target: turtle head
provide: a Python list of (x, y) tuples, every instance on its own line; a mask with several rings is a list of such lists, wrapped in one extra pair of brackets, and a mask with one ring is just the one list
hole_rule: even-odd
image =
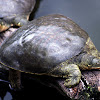
[(82, 65), (83, 68), (81, 69), (100, 69), (100, 58), (98, 57), (93, 56), (89, 54), (86, 54), (82, 56), (81, 63), (83, 66)]
[(100, 69), (100, 59), (98, 58), (93, 58), (92, 60), (92, 64), (91, 69)]
[(8, 28), (12, 26), (16, 26), (20, 27), (24, 25), (28, 22), (29, 16), (27, 15), (14, 15), (16, 16), (5, 17), (0, 19), (0, 32), (2, 32), (8, 29)]
[(2, 19), (0, 19), (0, 32), (7, 30), (10, 26), (10, 24), (6, 23), (7, 22)]
[(19, 26), (20, 27), (26, 24), (27, 24), (28, 20), (29, 20), (29, 16), (27, 15), (18, 15), (20, 16), (16, 16), (12, 21), (13, 25)]
[(82, 58), (80, 60), (82, 64), (82, 65), (86, 65), (83, 67), (83, 66), (80, 68), (85, 69), (100, 69), (100, 52), (98, 51), (90, 38), (89, 36), (86, 43), (86, 44), (84, 48), (84, 50), (82, 54), (79, 56), (82, 56), (78, 58)]

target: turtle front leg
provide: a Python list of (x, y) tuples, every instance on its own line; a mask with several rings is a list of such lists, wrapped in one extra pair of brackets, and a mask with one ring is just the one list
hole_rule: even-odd
[(68, 64), (65, 62), (62, 63), (58, 66), (55, 68), (54, 67), (54, 71), (53, 69), (50, 73), (56, 76), (61, 77), (65, 79), (64, 84), (66, 87), (70, 87), (75, 85), (78, 84), (81, 78), (81, 74), (80, 70), (78, 66), (74, 64)]
[(11, 86), (12, 89), (19, 90), (21, 89), (21, 73), (19, 71), (11, 69), (9, 69), (9, 78)]
[[(81, 74), (80, 70), (78, 66), (74, 64), (69, 64), (67, 65), (63, 65), (63, 67), (61, 67), (62, 73), (63, 71), (66, 75), (63, 76), (63, 78), (67, 78), (66, 79), (64, 83), (65, 86), (70, 87), (75, 85), (78, 84), (81, 78)], [(68, 74), (67, 75), (67, 73), (68, 73)]]

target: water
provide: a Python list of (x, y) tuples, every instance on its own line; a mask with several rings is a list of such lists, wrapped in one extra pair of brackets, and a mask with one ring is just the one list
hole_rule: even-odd
[[(37, 17), (43, 16), (49, 14), (55, 13), (59, 13), (69, 17), (70, 18), (81, 26), (89, 35), (93, 41), (98, 50), (100, 50), (100, 33), (99, 34), (100, 30), (100, 0), (37, 0), (37, 1), (39, 4), (40, 2), (39, 7), (35, 13), (35, 17), (33, 18), (39, 18)], [(30, 81), (27, 81), (25, 87), (25, 91), (20, 94), (16, 96), (12, 93), (11, 92), (8, 86), (8, 84), (4, 84), (6, 85), (0, 87), (0, 89), (4, 92), (3, 97), (4, 95), (4, 100), (11, 100), (13, 97), (13, 100), (21, 100), (17, 97), (20, 95), (20, 98), (23, 99), (28, 98), (28, 100), (31, 100), (31, 98), (36, 99), (38, 100), (40, 97), (44, 99), (48, 99), (45, 97), (49, 97), (47, 98), (52, 99), (56, 98), (56, 99), (60, 97), (63, 99), (61, 100), (65, 100), (55, 89), (51, 89), (44, 86), (41, 86), (39, 83), (36, 87), (37, 82), (34, 86), (33, 84), (35, 84)], [(1, 81), (0, 84), (2, 84)]]
[(98, 49), (99, 51), (100, 49), (99, 43), (100, 41), (99, 36), (100, 38), (100, 32), (99, 34), (100, 30), (100, 0), (38, 0), (41, 1), (39, 7), (38, 12), (37, 10), (35, 18), (49, 14), (55, 13), (59, 13), (69, 17), (70, 18), (78, 24), (86, 31), (87, 31), (89, 35)]
[(10, 92), (7, 92), (4, 98), (4, 100), (12, 100), (12, 96), (11, 96)]

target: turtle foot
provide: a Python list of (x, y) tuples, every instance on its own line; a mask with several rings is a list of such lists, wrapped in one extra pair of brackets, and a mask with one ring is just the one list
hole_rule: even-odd
[(22, 86), (21, 85), (21, 73), (19, 71), (11, 69), (9, 69), (9, 75), (10, 85), (10, 89), (13, 90), (21, 90)]

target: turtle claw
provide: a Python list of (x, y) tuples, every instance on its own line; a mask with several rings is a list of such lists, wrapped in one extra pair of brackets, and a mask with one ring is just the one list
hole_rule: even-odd
[(10, 90), (14, 90), (14, 87), (13, 89), (10, 83), (9, 86)]
[(9, 84), (9, 87), (11, 91), (21, 91), (23, 88), (22, 84), (20, 87), (15, 87), (17, 88), (13, 87), (11, 86), (13, 85)]

